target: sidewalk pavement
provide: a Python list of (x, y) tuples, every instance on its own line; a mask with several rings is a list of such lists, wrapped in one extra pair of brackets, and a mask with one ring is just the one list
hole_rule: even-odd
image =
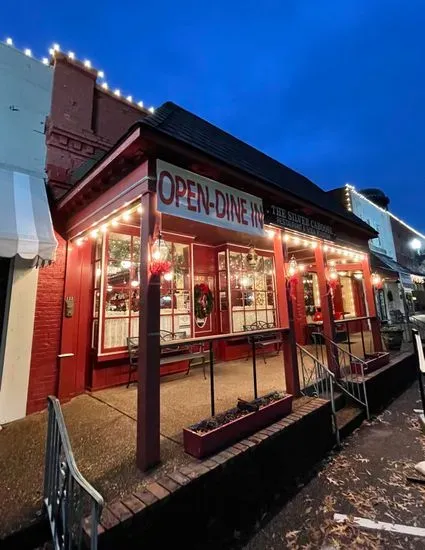
[(425, 436), (420, 430), (417, 416), (412, 410), (421, 406), (416, 382), (374, 421), (365, 423), (346, 440), (340, 453), (335, 453), (322, 464), (318, 474), (305, 485), (290, 502), (261, 519), (263, 526), (244, 548), (245, 550), (314, 549), (330, 550), (342, 548), (357, 549), (424, 549), (425, 538), (389, 533), (381, 531), (360, 529), (351, 520), (341, 524), (333, 520), (335, 513), (381, 521), (425, 528), (425, 485), (406, 481), (406, 474), (414, 473), (413, 464), (425, 459)]
[[(62, 407), (77, 464), (82, 473), (107, 500), (123, 496), (127, 493), (140, 489), (158, 477), (187, 463), (189, 456), (185, 455), (180, 445), (166, 438), (161, 441), (162, 464), (148, 474), (144, 474), (137, 470), (135, 463), (136, 422), (127, 415), (88, 395), (80, 395)], [(0, 432), (0, 548), (1, 539), (37, 521), (41, 511), (47, 413), (43, 412), (34, 414), (5, 426)]]

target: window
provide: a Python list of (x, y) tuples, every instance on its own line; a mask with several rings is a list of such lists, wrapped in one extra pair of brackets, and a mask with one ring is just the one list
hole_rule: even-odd
[[(127, 337), (138, 336), (139, 326), (140, 291), (140, 240), (138, 236), (116, 232), (112, 232), (107, 235), (98, 237), (94, 246), (93, 259), (93, 273), (94, 281), (92, 335), (92, 347), (103, 354), (113, 353), (127, 350)], [(173, 271), (161, 277), (160, 311), (161, 315), (160, 328), (169, 332), (176, 333), (177, 337), (190, 337), (192, 333), (191, 310), (190, 245), (166, 242), (169, 249), (169, 258), (173, 267)]]
[(276, 300), (273, 256), (257, 254), (254, 262), (248, 262), (248, 253), (241, 253), (230, 251), (229, 258), (230, 296), (232, 332), (238, 332), (243, 331), (254, 323), (263, 322), (273, 326), (277, 326), (276, 311)]
[(305, 313), (308, 320), (312, 320), (314, 315), (321, 306), (320, 301), (320, 296), (318, 284), (318, 278), (316, 273), (306, 273), (303, 277), (304, 300), (305, 304)]
[(172, 333), (178, 338), (190, 337), (192, 332), (191, 327), (191, 295), (190, 262), (190, 246), (186, 244), (174, 243), (167, 242), (170, 260), (173, 267), (171, 272), (161, 277), (160, 318), (160, 327), (162, 331), (166, 331)]
[(138, 336), (139, 285), (140, 239), (134, 236), (117, 233), (110, 233), (106, 238), (106, 255), (104, 299), (103, 351), (119, 348), (125, 348), (127, 344), (127, 336)]

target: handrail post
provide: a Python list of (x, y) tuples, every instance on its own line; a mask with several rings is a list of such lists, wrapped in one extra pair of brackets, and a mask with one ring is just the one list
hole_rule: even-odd
[(363, 352), (363, 358), (366, 358), (365, 343), (364, 338), (363, 325), (363, 321), (360, 321), (361, 335), (362, 346)]
[(349, 330), (349, 325), (347, 321), (345, 324), (347, 333), (348, 343), (349, 352), (351, 355), (352, 351), (351, 346), (351, 342)]
[(214, 361), (213, 344), (211, 341), (209, 344), (210, 346), (209, 350), (210, 372), (210, 387), (211, 409), (211, 416), (215, 416), (215, 399), (214, 376)]
[(256, 349), (255, 336), (254, 336), (251, 343), (252, 347), (252, 354), (253, 374), (254, 394), (254, 398), (257, 399), (258, 397), (257, 379), (256, 360)]

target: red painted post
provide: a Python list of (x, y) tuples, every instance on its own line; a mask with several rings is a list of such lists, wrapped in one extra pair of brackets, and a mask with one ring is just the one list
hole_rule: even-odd
[(283, 352), (285, 376), (286, 388), (287, 392), (295, 396), (300, 394), (300, 387), (296, 344), (292, 306), (288, 292), (285, 269), (286, 246), (283, 242), (281, 232), (277, 231), (274, 238), (274, 251), (276, 274), (277, 296), (280, 324), (281, 327), (289, 327), (289, 333), (283, 335)]
[(383, 351), (383, 347), (380, 329), (380, 323), (377, 317), (376, 306), (370, 268), (368, 255), (365, 255), (362, 264), (363, 276), (366, 300), (367, 307), (369, 316), (374, 317), (371, 321), (372, 338), (375, 352)]
[[(320, 296), (321, 309), (323, 320), (323, 332), (326, 337), (331, 340), (334, 340), (335, 331), (331, 298), (327, 282), (325, 260), (322, 244), (319, 243), (315, 250), (315, 258), (318, 281), (319, 292)], [(332, 359), (332, 347), (327, 339), (325, 339), (328, 362), (328, 366), (338, 375), (337, 368)]]
[(150, 250), (158, 232), (158, 217), (156, 203), (156, 182), (155, 163), (148, 167), (151, 179), (147, 190), (142, 193), (141, 204), (143, 211), (140, 235), (140, 300), (139, 321), (138, 396), (137, 421), (137, 439), (136, 460), (138, 468), (144, 471), (152, 467), (160, 461), (160, 281), (158, 275), (152, 275), (150, 271)]

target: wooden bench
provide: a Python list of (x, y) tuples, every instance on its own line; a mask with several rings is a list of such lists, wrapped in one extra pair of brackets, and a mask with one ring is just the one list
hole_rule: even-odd
[[(248, 343), (252, 346), (253, 342), (256, 348), (262, 351), (263, 359), (266, 365), (266, 360), (265, 356), (266, 350), (269, 346), (278, 346), (276, 356), (280, 353), (283, 341), (280, 333), (276, 332), (272, 332), (261, 335), (248, 336)], [(257, 321), (249, 325), (244, 325), (244, 331), (255, 331), (273, 328), (276, 328), (274, 324), (261, 321)], [(247, 361), (251, 354), (251, 350), (250, 350), (246, 359)]]
[[(188, 361), (188, 367), (185, 374), (188, 375), (191, 367), (196, 359), (200, 359), (202, 363), (204, 379), (206, 379), (205, 364), (205, 359), (209, 357), (209, 350), (205, 350), (204, 343), (175, 345), (177, 340), (186, 338), (186, 332), (178, 332), (174, 333), (169, 331), (161, 330), (160, 335), (161, 350), (160, 365), (165, 365), (182, 361)], [(138, 365), (139, 347), (139, 341), (138, 337), (128, 337), (127, 341), (129, 357), (129, 375), (127, 387), (130, 385), (132, 373), (137, 370)], [(165, 342), (170, 342), (170, 346), (164, 346)], [(195, 348), (199, 348), (197, 351)]]

